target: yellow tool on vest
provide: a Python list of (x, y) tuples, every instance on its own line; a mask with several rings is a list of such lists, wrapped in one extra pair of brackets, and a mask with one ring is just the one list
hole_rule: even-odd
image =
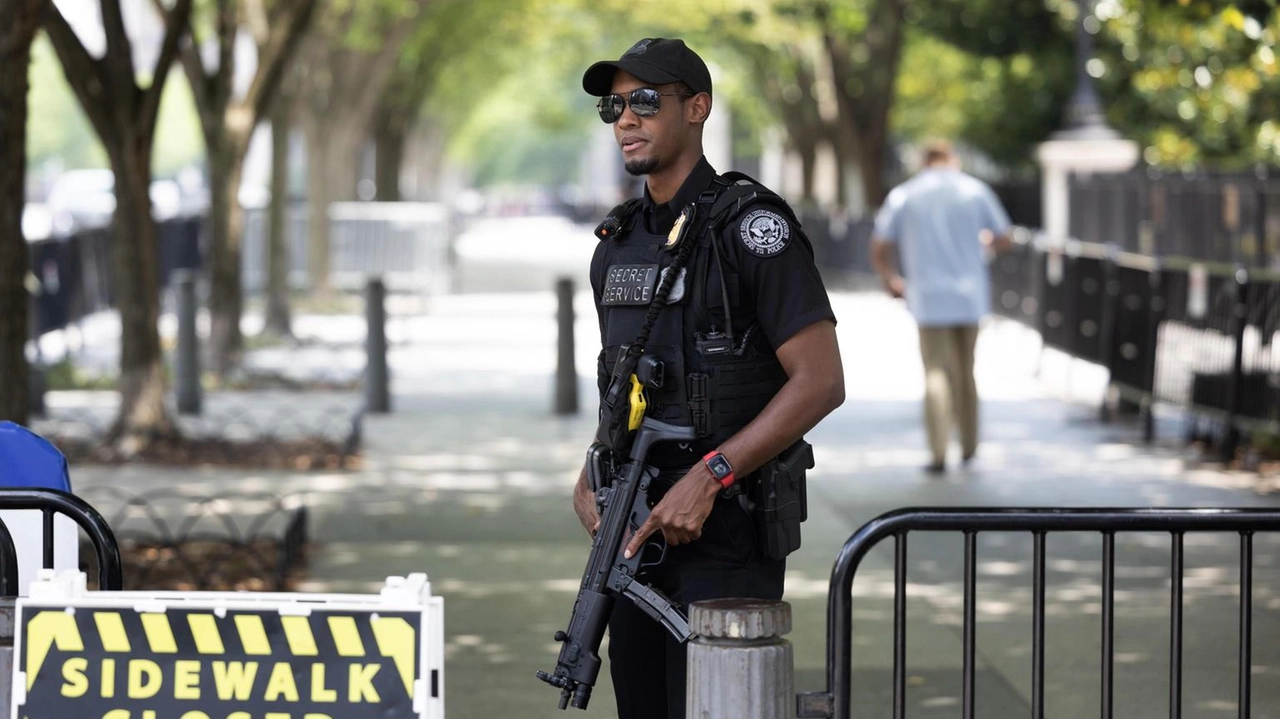
[(647, 400), (644, 394), (644, 386), (640, 381), (636, 374), (630, 375), (631, 389), (629, 396), (630, 404), (630, 410), (628, 424), (629, 430), (637, 430), (641, 425), (647, 406)]

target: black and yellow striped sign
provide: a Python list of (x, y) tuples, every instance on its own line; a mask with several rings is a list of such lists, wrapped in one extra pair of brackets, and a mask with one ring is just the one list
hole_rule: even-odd
[(413, 701), (415, 685), (428, 692), (432, 688), (419, 682), (422, 669), (418, 663), (422, 626), (421, 613), (314, 609), (306, 614), (257, 609), (242, 610), (175, 607), (153, 612), (124, 608), (44, 607), (27, 604), (21, 609), (17, 719), (393, 719), (417, 717)]

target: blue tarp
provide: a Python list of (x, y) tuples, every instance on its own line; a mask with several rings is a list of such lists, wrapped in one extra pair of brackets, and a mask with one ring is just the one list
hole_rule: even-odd
[(48, 441), (24, 427), (9, 421), (0, 421), (0, 487), (35, 487), (70, 491), (70, 483), (67, 463), (63, 454)]

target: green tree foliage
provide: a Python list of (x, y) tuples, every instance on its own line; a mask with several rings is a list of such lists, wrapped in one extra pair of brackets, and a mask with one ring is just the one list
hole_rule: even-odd
[(911, 26), (903, 68), (898, 81), (899, 106), (894, 117), (895, 136), (907, 139), (940, 136), (958, 139), (990, 156), (994, 161), (1013, 170), (1030, 170), (1034, 165), (1033, 147), (1061, 126), (1063, 107), (1074, 86), (1074, 50), (1069, 19), (1055, 12), (1042, 0), (939, 0), (926, 6), (918, 2), (909, 7), (907, 19)]
[(450, 138), (450, 155), (472, 167), (474, 181), (481, 186), (508, 184), (560, 184), (574, 180), (587, 133), (595, 119), (578, 84), (584, 60), (592, 55), (595, 18), (580, 5), (544, 0), (445, 0), (432, 7), (422, 33), (415, 39), (413, 51), (420, 56), (418, 73), (431, 80), (423, 93), (423, 109)]
[(1099, 3), (1095, 11), (1104, 28), (1104, 41), (1091, 70), (1100, 77), (1113, 123), (1144, 144), (1144, 159), (1151, 164), (1185, 167), (1201, 165), (1236, 167), (1257, 162), (1276, 163), (1280, 158), (1280, 69), (1276, 55), (1280, 18), (1272, 2), (1223, 3), (1209, 0), (1108, 0)]

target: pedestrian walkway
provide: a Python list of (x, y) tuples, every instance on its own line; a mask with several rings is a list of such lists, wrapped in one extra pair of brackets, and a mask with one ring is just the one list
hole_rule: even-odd
[[(550, 291), (434, 297), (426, 314), (395, 319), (390, 325), (393, 413), (366, 418), (362, 466), (354, 470), (314, 473), (144, 467), (72, 467), (76, 488), (106, 485), (142, 492), (175, 485), (196, 494), (307, 493), (315, 547), (304, 588), (310, 591), (375, 591), (385, 576), (425, 570), (446, 602), (448, 716), (454, 719), (559, 717), (556, 692), (534, 678), (535, 670), (553, 668), (557, 650), (551, 635), (566, 624), (589, 545), (570, 507), (569, 495), (594, 426), (592, 403), (597, 331), (589, 296), (580, 283), (577, 298), (577, 356), (583, 411), (568, 419), (551, 415), (556, 338), (554, 296)], [(787, 597), (794, 606), (798, 690), (822, 689), (826, 598), (831, 565), (840, 546), (857, 527), (883, 511), (914, 505), (1272, 506), (1276, 501), (1255, 477), (1187, 467), (1186, 453), (1174, 445), (1144, 448), (1135, 427), (1099, 424), (1094, 418), (1105, 378), (1096, 369), (1042, 352), (1034, 334), (1013, 325), (990, 325), (981, 335), (977, 358), (985, 439), (975, 464), (934, 479), (921, 470), (927, 460), (919, 404), (922, 387), (914, 328), (903, 305), (877, 294), (834, 294), (848, 389), (847, 403), (810, 434), (818, 463), (810, 478), (810, 512), (801, 549), (789, 562)], [(979, 599), (979, 716), (1024, 714), (1030, 694), (1030, 549), (1011, 535), (983, 536)], [(908, 701), (913, 717), (958, 716), (960, 696), (960, 544), (953, 538), (924, 538), (912, 543)], [(1073, 537), (1051, 545), (1049, 713), (1054, 716), (1097, 716), (1098, 560), (1094, 537)], [(1167, 563), (1157, 537), (1118, 541), (1122, 570), (1118, 629), (1117, 717), (1164, 713), (1167, 639)], [(1231, 538), (1188, 540), (1187, 715), (1233, 715), (1236, 566)], [(889, 716), (891, 556), (882, 550), (870, 556), (855, 585), (855, 665), (863, 716)], [(1255, 716), (1278, 716), (1280, 697), (1280, 661), (1276, 552), (1259, 540), (1255, 628)], [(610, 682), (603, 676), (587, 718), (613, 716)]]

